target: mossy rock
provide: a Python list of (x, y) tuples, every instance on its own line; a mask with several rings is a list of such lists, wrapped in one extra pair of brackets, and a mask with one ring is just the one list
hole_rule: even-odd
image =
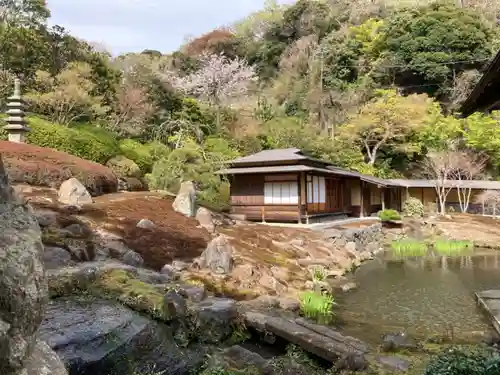
[(135, 311), (143, 312), (154, 318), (165, 321), (171, 320), (172, 318), (164, 307), (164, 293), (153, 286), (137, 279), (130, 273), (124, 270), (113, 270), (103, 274), (96, 282), (94, 287), (115, 298)]
[(74, 234), (66, 230), (52, 227), (47, 227), (42, 229), (42, 236), (41, 234), (42, 243), (46, 246), (57, 247), (65, 249), (71, 254), (74, 261), (91, 261), (95, 259), (96, 249), (93, 236), (91, 232), (85, 231), (80, 234)]
[(130, 272), (125, 269), (113, 269), (102, 271), (90, 272), (88, 269), (75, 267), (76, 268), (64, 269), (55, 274), (49, 275), (49, 293), (52, 298), (65, 297), (75, 295), (91, 295), (100, 298), (106, 298), (116, 300), (125, 305), (133, 310), (144, 313), (155, 319), (163, 321), (170, 321), (172, 317), (168, 313), (164, 307), (164, 291), (138, 279)]
[(128, 177), (141, 178), (142, 174), (141, 170), (137, 164), (133, 161), (122, 155), (118, 155), (110, 159), (106, 164), (106, 166), (113, 170), (118, 177), (124, 177), (124, 178)]

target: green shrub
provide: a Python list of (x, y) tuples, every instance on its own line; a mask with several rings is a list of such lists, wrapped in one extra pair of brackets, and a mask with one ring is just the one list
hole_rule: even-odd
[(300, 305), (302, 314), (306, 317), (314, 320), (321, 324), (330, 324), (333, 320), (334, 314), (332, 309), (335, 303), (334, 298), (330, 295), (326, 293), (322, 294), (318, 292), (308, 291), (303, 293), (300, 297)]
[(119, 146), (121, 153), (126, 157), (136, 163), (144, 174), (152, 171), (154, 163), (159, 160), (168, 156), (170, 152), (168, 147), (158, 142), (154, 142), (146, 144), (143, 144), (137, 141), (130, 139), (125, 139), (119, 142)]
[(164, 144), (157, 142), (153, 141), (155, 142), (146, 143), (145, 145), (149, 151), (152, 156), (152, 157), (155, 162), (163, 158), (167, 158), (171, 151), (169, 147)]
[(6, 130), (4, 129), (5, 123), (1, 117), (0, 119), (0, 140), (4, 140), (4, 141), (8, 140), (8, 134)]
[(310, 267), (309, 270), (311, 277), (314, 282), (318, 282), (325, 281), (327, 277), (327, 271), (325, 267), (324, 266), (316, 265), (317, 266)]
[(198, 193), (197, 198), (200, 204), (207, 207), (218, 211), (227, 209), (229, 200), (229, 184), (223, 180), (215, 172), (220, 168), (220, 164), (219, 160), (227, 155), (222, 154), (217, 150), (221, 146), (220, 142), (206, 142), (204, 150), (200, 145), (193, 142), (186, 142), (185, 146), (174, 150), (165, 158), (163, 158), (154, 164), (152, 172), (146, 176), (150, 188), (154, 190), (166, 190), (172, 193), (177, 193), (181, 181), (194, 181)]
[(391, 251), (394, 256), (423, 256), (427, 255), (428, 251), (428, 246), (425, 242), (411, 239), (405, 240), (399, 240), (391, 242)]
[(118, 155), (109, 160), (105, 165), (113, 170), (118, 177), (132, 177), (139, 178), (143, 175), (138, 165), (133, 161), (129, 159), (122, 155)]
[(122, 154), (129, 159), (135, 162), (139, 167), (143, 173), (147, 173), (151, 171), (154, 161), (153, 157), (150, 152), (149, 148), (143, 144), (137, 141), (130, 139), (124, 139), (119, 142), (119, 147)]
[(485, 350), (471, 350), (467, 351), (459, 348), (450, 348), (433, 358), (424, 371), (423, 375), (498, 375), (500, 368), (500, 356), (497, 354), (493, 354)]
[(416, 217), (420, 217), (424, 216), (424, 206), (422, 202), (417, 198), (413, 197), (410, 197), (404, 202), (402, 211), (405, 216)]
[[(118, 144), (113, 134), (99, 128), (89, 125), (79, 125), (75, 127), (69, 127), (49, 122), (37, 117), (29, 117), (29, 126), (31, 129), (27, 136), (29, 143), (37, 146), (49, 148), (76, 156), (86, 160), (104, 164), (111, 158), (119, 153)], [(2, 129), (0, 136), (1, 140), (7, 140), (7, 133)]]
[(382, 222), (383, 221), (400, 220), (401, 220), (401, 216), (400, 215), (396, 210), (390, 209), (386, 209), (378, 212), (378, 216)]

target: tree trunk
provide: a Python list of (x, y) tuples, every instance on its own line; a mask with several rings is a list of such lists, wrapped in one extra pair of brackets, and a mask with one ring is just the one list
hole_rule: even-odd
[(219, 126), (221, 125), (220, 122), (221, 118), (220, 109), (220, 105), (218, 104), (216, 104), (216, 124), (217, 130), (220, 130), (221, 127)]
[(444, 188), (444, 187), (438, 189), (439, 208), (439, 214), (441, 215), (445, 215), (446, 213), (445, 208), (446, 196), (446, 192)]
[(462, 213), (464, 213), (464, 203), (462, 197), (462, 191), (460, 187), (457, 187), (457, 193), (459, 201), (459, 205)]

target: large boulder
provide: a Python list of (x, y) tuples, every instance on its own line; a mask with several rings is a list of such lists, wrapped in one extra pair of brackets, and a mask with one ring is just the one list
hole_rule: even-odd
[(43, 257), (46, 270), (47, 269), (56, 269), (64, 267), (72, 266), (76, 264), (71, 255), (66, 249), (58, 247), (45, 246), (44, 257)]
[(199, 207), (196, 212), (196, 219), (200, 225), (201, 226), (207, 230), (208, 232), (213, 233), (215, 230), (215, 225), (213, 216), (211, 211), (204, 207)]
[(119, 304), (101, 300), (83, 300), (59, 299), (51, 302), (40, 330), (40, 337), (48, 343), (58, 354), (72, 375), (96, 375), (145, 373), (154, 368), (155, 372), (165, 374), (187, 374), (204, 361), (204, 354), (199, 348), (183, 351), (179, 349), (167, 327), (153, 321)]
[(44, 368), (48, 369), (50, 374), (63, 374), (62, 369), (58, 369), (55, 357), (50, 357), (50, 352), (45, 350), (43, 344), (37, 345), (36, 334), (43, 317), (48, 300), (48, 291), (43, 264), (43, 248), (40, 228), (30, 206), (21, 201), (14, 193), (9, 183), (1, 158), (0, 159), (0, 313), (0, 375), (13, 375), (26, 374), (28, 369), (30, 375), (43, 374)]
[(136, 267), (142, 267), (144, 264), (144, 260), (142, 256), (124, 244), (122, 238), (106, 231), (101, 230), (97, 232), (97, 244), (95, 260), (102, 261), (110, 259), (116, 259), (123, 263)]
[(68, 375), (64, 364), (56, 353), (44, 342), (38, 341), (35, 346), (34, 351), (31, 357), (26, 366), (27, 374), (25, 375)]
[(198, 259), (196, 260), (194, 265), (200, 268), (207, 268), (217, 274), (230, 274), (234, 265), (233, 252), (233, 248), (227, 236), (221, 234), (210, 241), (206, 248)]
[(83, 184), (79, 180), (75, 178), (71, 178), (63, 182), (60, 187), (58, 193), (58, 200), (63, 204), (79, 206), (81, 205), (93, 203), (92, 197)]
[(191, 310), (191, 315), (196, 317), (194, 320), (192, 329), (199, 334), (198, 340), (205, 343), (216, 344), (221, 342), (229, 338), (233, 332), (234, 325), (238, 317), (236, 302), (232, 299), (224, 298), (210, 297), (197, 304), (190, 306)]
[(192, 181), (187, 181), (182, 183), (173, 204), (174, 211), (181, 213), (187, 217), (191, 217), (195, 216), (196, 212), (196, 190), (194, 185)]

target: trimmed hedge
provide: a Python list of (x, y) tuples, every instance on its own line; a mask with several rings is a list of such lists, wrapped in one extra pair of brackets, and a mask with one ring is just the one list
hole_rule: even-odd
[(146, 144), (141, 144), (141, 143), (131, 139), (125, 139), (119, 142), (119, 148), (122, 154), (127, 158), (135, 162), (144, 174), (148, 173), (152, 171), (153, 165), (156, 161), (167, 156), (170, 152), (169, 147), (157, 142), (153, 142)]
[[(119, 153), (118, 142), (113, 134), (103, 129), (88, 125), (78, 125), (74, 127), (67, 127), (49, 122), (37, 117), (29, 117), (29, 126), (32, 130), (27, 137), (29, 143), (37, 146), (49, 148), (77, 156), (83, 159), (103, 164)], [(0, 139), (7, 140), (7, 135), (3, 127), (0, 133)], [(0, 126), (4, 126), (3, 119), (0, 119)]]
[(117, 191), (118, 179), (112, 170), (102, 165), (71, 155), (48, 148), (39, 147), (34, 145), (0, 141), (0, 152), (11, 182), (27, 184), (34, 186), (44, 186), (58, 188), (66, 180), (72, 177), (77, 178), (89, 191), (93, 195), (98, 195), (115, 192)]
[(379, 217), (381, 221), (389, 221), (396, 220), (394, 221), (401, 220), (401, 216), (400, 215), (396, 210), (390, 209), (386, 209), (378, 212), (378, 217)]
[(106, 166), (112, 169), (118, 177), (132, 177), (139, 178), (143, 176), (140, 169), (136, 163), (122, 155), (118, 155), (110, 159), (106, 164)]

